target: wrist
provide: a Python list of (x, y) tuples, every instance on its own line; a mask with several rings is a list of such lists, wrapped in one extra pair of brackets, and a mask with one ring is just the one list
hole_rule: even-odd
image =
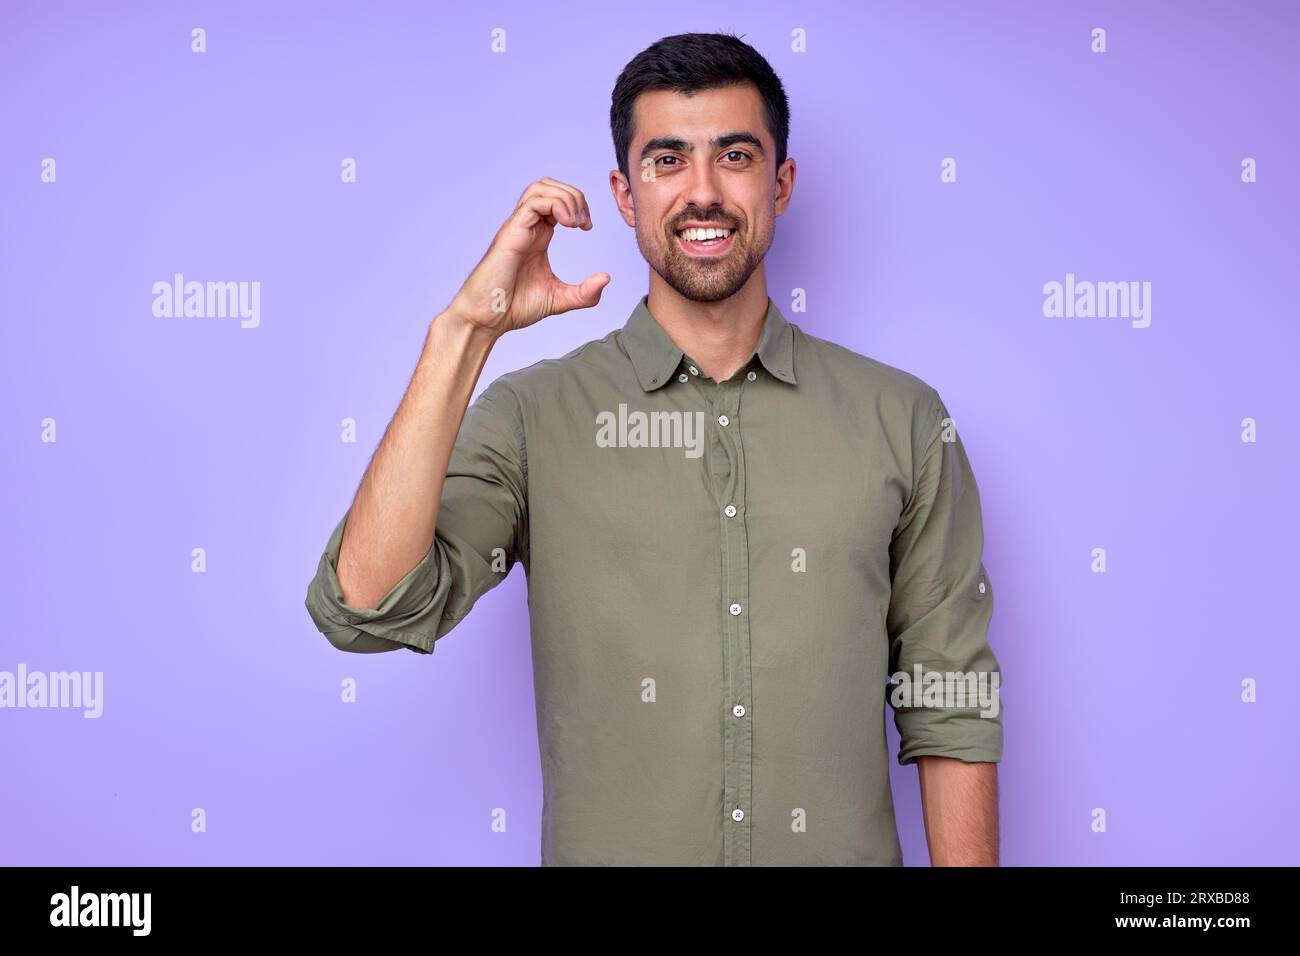
[(453, 306), (449, 306), (430, 321), (430, 333), (436, 329), (441, 333), (475, 346), (490, 348), (501, 335), (500, 331), (487, 327), (468, 318), (456, 311)]

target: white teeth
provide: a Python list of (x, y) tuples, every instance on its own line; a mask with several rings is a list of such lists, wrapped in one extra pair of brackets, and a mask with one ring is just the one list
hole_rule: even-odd
[(691, 241), (702, 241), (707, 239), (724, 238), (730, 235), (732, 230), (728, 229), (710, 228), (688, 228), (678, 233), (684, 240)]

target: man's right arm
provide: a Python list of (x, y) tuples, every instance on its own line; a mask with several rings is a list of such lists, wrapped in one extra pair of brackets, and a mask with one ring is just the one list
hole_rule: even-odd
[[(358, 652), (390, 651), (405, 646), (427, 653), (517, 558), (524, 533), (525, 466), (518, 401), (507, 387), (494, 382), (467, 413), (468, 403), (494, 342), (504, 332), (530, 325), (547, 316), (597, 304), (608, 276), (602, 272), (573, 287), (556, 279), (545, 254), (556, 224), (591, 229), (589, 212), (580, 190), (547, 178), (530, 185), (451, 305), (431, 322), (419, 362), (407, 390), (370, 463), (348, 511), (331, 536), (308, 591), (306, 605), (316, 625), (337, 648)], [(508, 560), (502, 569), (492, 557), (500, 547)]]
[[(308, 592), (307, 605), (317, 625), (337, 648), (357, 652), (392, 651), (404, 646), (431, 652), (434, 632), (395, 634), (395, 617), (412, 615), (412, 599), (424, 607), (434, 596), (438, 568), (450, 569), (434, 548), (437, 517), (452, 451), (472, 393), (495, 339), (491, 334), (447, 311), (430, 323), (421, 357), (405, 394), (357, 490), (354, 501), (330, 540)], [(365, 631), (367, 626), (388, 638)]]

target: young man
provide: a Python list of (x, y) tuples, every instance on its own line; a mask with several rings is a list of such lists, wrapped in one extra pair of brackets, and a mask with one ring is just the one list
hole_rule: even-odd
[[(649, 286), (624, 327), (565, 355), (502, 375), (466, 409), (490, 348), (506, 332), (599, 302), (607, 273), (570, 286), (553, 276), (546, 255), (555, 227), (594, 228), (583, 192), (548, 176), (530, 185), (453, 301), (432, 323), (413, 379), (347, 511), (329, 540), (305, 600), (316, 626), (342, 651), (432, 650), (519, 561), (526, 570), (544, 790), (542, 865), (901, 865), (884, 726), (887, 678), (993, 674), (998, 665), (986, 639), (994, 598), (984, 563), (978, 487), (938, 392), (912, 375), (802, 332), (767, 295), (763, 261), (795, 184), (795, 161), (786, 157), (789, 116), (784, 88), (763, 57), (732, 35), (691, 34), (663, 38), (628, 63), (614, 88), (611, 121), (619, 169), (609, 175), (614, 199), (650, 267)], [(1003, 733), (997, 709), (920, 695), (888, 698), (901, 736), (900, 763), (919, 762), (930, 857), (935, 864), (994, 865), (997, 861), (996, 767)]]

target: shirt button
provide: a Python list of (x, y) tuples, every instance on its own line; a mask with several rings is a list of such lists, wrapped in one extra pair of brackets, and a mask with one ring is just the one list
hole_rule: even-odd
[(737, 717), (743, 717), (745, 713), (745, 707), (741, 704), (736, 704), (733, 708), (733, 714)]
[(986, 585), (982, 580), (979, 584), (978, 589), (981, 594), (986, 593)]
[(756, 372), (751, 370), (747, 375), (747, 379), (750, 381), (754, 381), (757, 377)]
[[(724, 513), (729, 517), (733, 517), (736, 515), (737, 511), (736, 507), (733, 505), (729, 505), (724, 509)], [(981, 589), (982, 591), (982, 584)]]
[(741, 821), (744, 817), (744, 810), (738, 807), (733, 810), (731, 815), (733, 820), (737, 821)]
[(734, 603), (729, 607), (730, 612), (733, 616), (741, 614), (742, 609), (741, 605), (738, 603)]
[(694, 365), (688, 367), (691, 375), (698, 375), (698, 370)]
[(729, 423), (729, 418), (725, 415), (721, 415), (718, 420), (720, 425), (725, 426)]
[(678, 377), (679, 381), (684, 383), (688, 380), (688, 376), (684, 373), (680, 373)]

